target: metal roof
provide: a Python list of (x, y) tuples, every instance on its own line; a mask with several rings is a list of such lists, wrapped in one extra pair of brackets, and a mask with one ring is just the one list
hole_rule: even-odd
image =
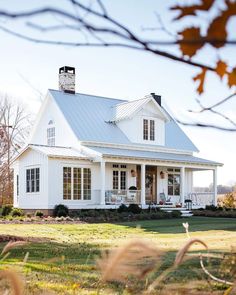
[[(49, 92), (52, 96), (75, 134), (80, 141), (91, 142), (100, 142), (118, 144), (127, 144), (135, 146), (140, 146), (140, 144), (132, 143), (116, 124), (107, 122), (112, 116), (112, 110), (120, 108), (119, 117), (126, 116), (132, 112), (133, 107), (138, 108), (147, 100), (151, 98), (146, 98), (132, 102), (130, 102), (123, 100), (89, 95), (76, 93), (77, 94), (70, 94), (55, 90), (49, 90)], [(180, 128), (175, 121), (171, 119), (170, 121), (165, 123), (166, 132), (165, 137), (165, 148), (190, 151), (198, 151), (194, 144)]]
[(28, 146), (28, 147), (34, 150), (42, 153), (50, 157), (60, 157), (79, 158), (87, 158), (87, 157), (76, 150), (72, 148), (68, 147), (47, 146), (43, 145), (32, 145), (32, 144)]
[(165, 162), (169, 161), (174, 162), (198, 164), (211, 165), (217, 166), (218, 165), (223, 165), (220, 163), (200, 158), (190, 155), (178, 154), (161, 152), (157, 152), (138, 150), (133, 150), (114, 148), (107, 147), (103, 147), (89, 146), (89, 148), (103, 155), (104, 156), (114, 157), (135, 158), (154, 160), (164, 161)]

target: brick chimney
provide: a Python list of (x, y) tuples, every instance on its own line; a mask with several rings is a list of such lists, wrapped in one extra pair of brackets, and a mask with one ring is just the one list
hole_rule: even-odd
[(64, 92), (67, 93), (75, 94), (75, 68), (73, 67), (66, 66), (59, 68), (59, 90)]
[(150, 93), (151, 95), (160, 106), (161, 106), (161, 96), (159, 95), (154, 94), (156, 93)]

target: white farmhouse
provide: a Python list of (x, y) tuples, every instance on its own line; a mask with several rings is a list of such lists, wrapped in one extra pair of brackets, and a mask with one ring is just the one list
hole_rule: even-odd
[[(39, 113), (28, 144), (20, 153), (14, 161), (14, 206), (27, 210), (42, 210), (49, 213), (57, 204), (65, 204), (71, 209), (108, 208), (117, 207), (121, 204), (137, 203), (144, 207), (151, 203), (163, 206), (184, 206), (191, 200), (193, 206), (202, 207), (208, 204), (215, 204), (217, 191), (217, 167), (222, 164), (195, 157), (193, 153), (199, 151), (162, 105), (160, 96), (153, 93), (141, 99), (130, 101), (75, 93), (75, 69), (71, 67), (64, 67), (59, 69), (59, 90), (49, 90)], [(213, 191), (208, 193), (199, 193), (193, 192), (193, 171), (213, 170)]]

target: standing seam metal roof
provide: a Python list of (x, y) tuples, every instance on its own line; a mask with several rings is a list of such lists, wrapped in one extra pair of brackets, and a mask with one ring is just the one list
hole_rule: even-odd
[[(77, 93), (75, 94), (70, 94), (55, 90), (49, 90), (49, 92), (52, 96), (77, 137), (80, 141), (99, 142), (118, 144), (130, 144), (135, 146), (136, 144), (131, 142), (124, 133), (120, 130), (116, 124), (107, 122), (107, 119), (112, 116), (112, 110), (118, 105), (130, 105), (126, 104), (128, 101), (82, 94)], [(174, 120), (171, 120), (165, 124), (165, 147), (171, 149), (191, 151), (198, 151), (196, 147), (181, 129)], [(145, 99), (150, 99), (146, 98), (129, 104), (138, 107), (139, 103), (143, 103)], [(125, 113), (126, 115), (132, 110), (128, 108)]]

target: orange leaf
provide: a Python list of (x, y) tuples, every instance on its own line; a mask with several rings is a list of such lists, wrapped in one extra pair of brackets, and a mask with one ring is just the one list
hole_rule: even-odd
[(212, 40), (212, 42), (210, 42), (215, 48), (219, 48), (224, 46), (227, 38), (227, 32), (226, 28), (227, 24), (231, 16), (236, 15), (236, 2), (234, 2), (226, 1), (226, 6), (227, 6), (226, 10), (222, 11), (220, 15), (214, 19), (213, 20), (210, 24), (207, 31), (207, 39)]
[(227, 73), (227, 68), (228, 66), (224, 61), (218, 60), (215, 71), (222, 80), (223, 76)]
[(231, 87), (235, 85), (236, 85), (236, 67), (231, 71), (233, 72), (228, 73), (228, 83), (229, 87)]
[(186, 16), (192, 15), (196, 15), (196, 11), (199, 10), (204, 10), (206, 11), (210, 9), (214, 2), (214, 0), (202, 0), (202, 3), (198, 5), (186, 6), (181, 6), (179, 5), (171, 7), (170, 10), (179, 10), (179, 15), (174, 19), (176, 20), (180, 19)]
[(194, 81), (198, 81), (199, 79), (199, 85), (197, 89), (197, 91), (200, 95), (201, 94), (204, 92), (204, 86), (205, 78), (207, 70), (206, 68), (202, 68), (202, 71), (194, 77), (193, 78)]
[(185, 29), (183, 31), (179, 33), (182, 37), (182, 40), (179, 41), (180, 49), (182, 51), (183, 55), (186, 55), (190, 57), (194, 56), (196, 53), (203, 45), (202, 41), (202, 37), (200, 33), (200, 28), (196, 28), (193, 27)]

